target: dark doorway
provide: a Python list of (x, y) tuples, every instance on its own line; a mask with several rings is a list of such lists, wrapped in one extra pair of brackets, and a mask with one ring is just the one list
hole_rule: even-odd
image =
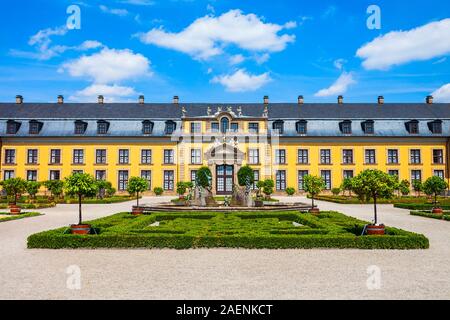
[(232, 165), (218, 165), (216, 168), (216, 193), (219, 195), (231, 195), (233, 191), (234, 177), (234, 166)]

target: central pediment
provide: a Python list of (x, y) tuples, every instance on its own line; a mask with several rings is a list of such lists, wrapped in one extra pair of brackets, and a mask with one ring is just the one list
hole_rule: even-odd
[(242, 164), (244, 159), (245, 155), (239, 148), (226, 143), (224, 143), (213, 147), (205, 153), (205, 157), (209, 165), (218, 164)]

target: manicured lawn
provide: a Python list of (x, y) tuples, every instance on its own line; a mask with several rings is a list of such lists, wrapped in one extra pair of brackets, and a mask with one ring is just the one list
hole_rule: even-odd
[(22, 219), (31, 217), (43, 215), (41, 213), (35, 212), (30, 212), (18, 215), (12, 215), (8, 212), (0, 212), (0, 222), (4, 222), (14, 220)]
[(226, 247), (232, 248), (273, 249), (302, 248), (348, 248), (371, 249), (423, 249), (429, 247), (428, 239), (422, 235), (387, 227), (387, 236), (360, 236), (366, 222), (335, 212), (322, 212), (318, 217), (306, 213), (278, 212), (256, 214), (247, 212), (221, 213), (205, 213), (189, 212), (187, 213), (154, 213), (150, 215), (133, 216), (128, 213), (121, 213), (89, 222), (95, 229), (98, 235), (68, 235), (66, 227), (32, 235), (28, 239), (28, 248), (171, 248), (176, 249)]
[(442, 215), (433, 214), (431, 211), (411, 211), (410, 214), (412, 215), (435, 219), (442, 220), (450, 221), (450, 211), (444, 211), (444, 214)]

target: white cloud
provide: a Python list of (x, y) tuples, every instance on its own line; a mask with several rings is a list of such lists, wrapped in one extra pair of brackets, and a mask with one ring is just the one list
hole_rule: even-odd
[(88, 102), (93, 102), (97, 100), (98, 95), (103, 95), (106, 102), (112, 102), (127, 101), (130, 97), (139, 95), (133, 88), (125, 86), (115, 85), (93, 84), (84, 89), (76, 92), (74, 95), (69, 97), (69, 100), (73, 101)]
[(433, 96), (435, 101), (437, 102), (446, 103), (450, 103), (450, 83), (444, 85), (443, 86), (432, 93), (432, 97)]
[(114, 15), (121, 16), (126, 16), (130, 13), (125, 9), (122, 9), (110, 8), (104, 5), (100, 5), (99, 7), (102, 12)]
[(260, 88), (272, 80), (267, 72), (260, 75), (254, 75), (247, 73), (245, 69), (239, 69), (233, 74), (214, 77), (211, 81), (213, 83), (220, 83), (225, 87), (227, 91), (234, 92), (239, 92), (254, 91)]
[(267, 53), (266, 53), (259, 55), (255, 55), (255, 57), (254, 57), (257, 64), (261, 64), (260, 65), (266, 62), (270, 59), (270, 55)]
[(354, 84), (356, 82), (353, 77), (352, 73), (343, 72), (339, 78), (328, 88), (323, 89), (314, 94), (317, 97), (325, 97), (337, 95), (345, 93), (350, 85)]
[(141, 54), (136, 54), (132, 51), (128, 49), (120, 50), (104, 48), (101, 52), (96, 53), (89, 56), (85, 55), (75, 60), (66, 63), (60, 68), (60, 72), (66, 70), (72, 77), (86, 77), (92, 80), (96, 83), (103, 84), (120, 82), (121, 81), (151, 74), (150, 69), (151, 62)]
[(155, 4), (155, 2), (150, 0), (123, 0), (118, 2), (128, 4), (132, 5), (145, 6), (151, 6)]
[(408, 31), (396, 31), (390, 32), (385, 35), (378, 37), (363, 46), (357, 51), (356, 55), (364, 60), (363, 63), (364, 68), (368, 70), (386, 70), (393, 66), (404, 64), (414, 61), (422, 61), (445, 55), (450, 53), (450, 18), (435, 22), (432, 22)]
[(333, 62), (334, 67), (338, 69), (338, 70), (342, 70), (344, 66), (344, 64), (348, 61), (344, 59), (338, 59)]
[(179, 33), (166, 32), (162, 27), (153, 29), (146, 33), (141, 33), (137, 35), (143, 43), (156, 45), (162, 47), (182, 52), (190, 55), (197, 59), (206, 59), (223, 53), (223, 48), (227, 45), (235, 45), (240, 48), (246, 50), (260, 52), (276, 52), (283, 51), (288, 44), (295, 41), (295, 36), (287, 34), (279, 35), (279, 32), (295, 27), (295, 23), (289, 22), (284, 25), (266, 23), (260, 18), (254, 14), (244, 14), (239, 10), (232, 10), (217, 17), (209, 15), (198, 19)]
[(60, 27), (43, 29), (38, 32), (29, 38), (28, 44), (34, 47), (36, 51), (24, 51), (12, 49), (10, 50), (10, 54), (14, 56), (19, 57), (40, 60), (48, 60), (70, 50), (79, 51), (86, 51), (99, 48), (103, 46), (103, 44), (97, 41), (91, 40), (84, 41), (81, 45), (76, 46), (56, 45), (52, 45), (52, 36), (63, 36), (67, 34), (68, 30), (65, 25)]
[(229, 58), (229, 61), (230, 65), (237, 65), (241, 63), (245, 60), (245, 57), (241, 54), (236, 54), (238, 55), (234, 55)]

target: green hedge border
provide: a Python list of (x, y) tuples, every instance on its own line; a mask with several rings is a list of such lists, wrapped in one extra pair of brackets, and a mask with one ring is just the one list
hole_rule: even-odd
[[(432, 210), (434, 206), (433, 204), (423, 204), (403, 203), (396, 203), (395, 202), (394, 207), (403, 209), (407, 209), (416, 211), (427, 210)], [(440, 205), (438, 206), (444, 210), (450, 210), (450, 205)]]
[[(301, 235), (289, 234), (254, 235), (240, 234), (214, 236), (206, 235), (200, 236), (181, 234), (176, 232), (156, 235), (149, 232), (138, 232), (140, 228), (162, 219), (178, 217), (191, 217), (186, 213), (174, 214), (169, 215), (163, 214), (154, 214), (147, 218), (132, 221), (124, 227), (104, 218), (89, 222), (93, 227), (100, 231), (100, 235), (78, 235), (64, 234), (65, 228), (38, 233), (28, 237), (28, 248), (45, 248), (49, 249), (76, 248), (160, 248), (179, 249), (202, 248), (219, 248), (272, 249), (302, 249), (325, 248), (354, 249), (429, 249), (429, 241), (425, 236), (395, 228), (387, 227), (385, 236), (360, 236), (343, 234), (340, 226), (328, 224), (309, 214), (282, 213), (278, 214), (247, 214), (246, 218), (253, 219), (259, 217), (280, 217), (285, 218), (295, 216), (297, 222), (321, 230), (328, 228), (329, 234), (305, 234)], [(357, 232), (361, 232), (366, 222), (348, 216), (348, 222), (345, 227)], [(197, 218), (207, 218), (211, 213), (199, 214)], [(108, 228), (108, 231), (102, 234), (102, 228)], [(115, 219), (113, 215), (107, 218)]]
[(440, 220), (443, 220), (450, 221), (450, 212), (446, 213), (445, 211), (443, 215), (432, 214), (434, 213), (427, 211), (410, 211), (410, 214), (415, 216), (419, 216), (429, 218)]
[(0, 212), (0, 215), (8, 215), (8, 217), (6, 217), (0, 218), (0, 223), (9, 221), (16, 220), (33, 217), (42, 215), (41, 213), (35, 212), (29, 212), (18, 215), (11, 215), (8, 213), (6, 213)]

